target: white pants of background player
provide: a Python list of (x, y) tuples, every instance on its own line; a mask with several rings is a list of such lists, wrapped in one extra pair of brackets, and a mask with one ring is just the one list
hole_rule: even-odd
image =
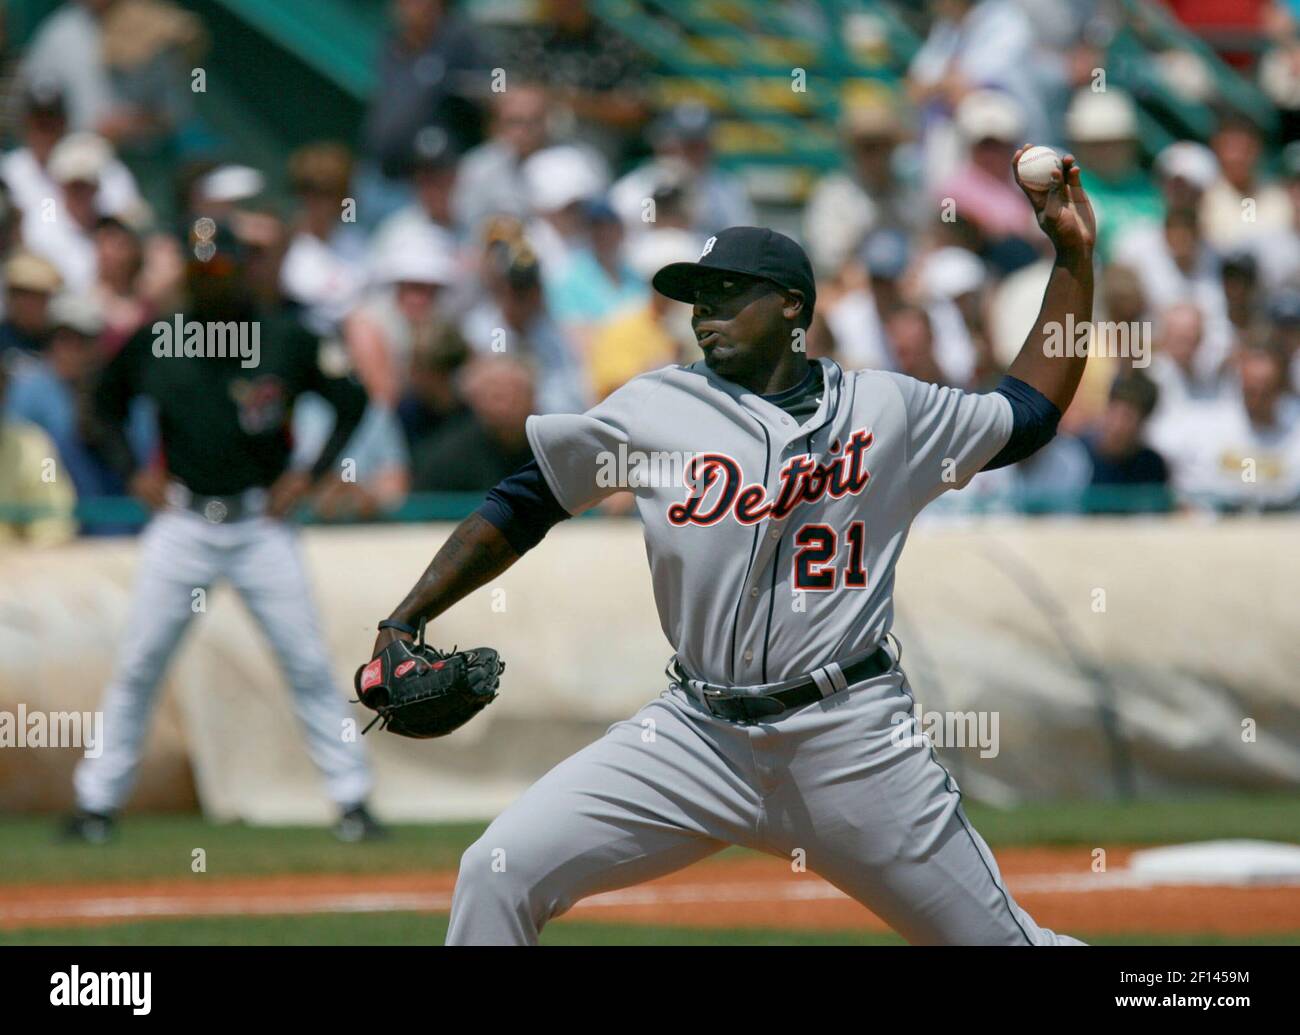
[[(527, 944), (536, 942), (541, 926), (585, 897), (648, 880), (686, 866), (735, 843), (794, 861), (801, 849), (808, 868), (863, 904), (913, 944), (1082, 945), (1038, 925), (1009, 895), (990, 850), (964, 814), (957, 785), (919, 733), (905, 676), (896, 668), (766, 724), (740, 725), (715, 718), (675, 686), (594, 743), (551, 770), (498, 818), (463, 856), (453, 899), (447, 944)], [(792, 867), (791, 884), (810, 879)]]
[(283, 522), (259, 516), (217, 525), (190, 511), (169, 509), (156, 515), (141, 536), (139, 563), (125, 639), (104, 702), (104, 750), (99, 757), (82, 759), (73, 778), (79, 808), (108, 814), (120, 808), (133, 786), (144, 739), (161, 678), (193, 615), (194, 589), (209, 590), (221, 577), (229, 580), (267, 636), (292, 689), (295, 711), (304, 729), (311, 759), (324, 776), (328, 795), (342, 807), (360, 803), (368, 796), (372, 782), (364, 754), (358, 742), (342, 738), (348, 709), (335, 684), (294, 530)]

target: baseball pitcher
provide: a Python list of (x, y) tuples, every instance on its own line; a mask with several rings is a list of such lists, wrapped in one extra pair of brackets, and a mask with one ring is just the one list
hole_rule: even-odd
[[(452, 907), (449, 944), (533, 944), (544, 924), (582, 898), (667, 874), (735, 843), (787, 858), (802, 849), (808, 867), (863, 904), (914, 944), (1080, 944), (1039, 926), (1011, 898), (989, 848), (967, 820), (956, 783), (925, 740), (890, 720), (912, 712), (912, 694), (891, 629), (894, 568), (916, 513), (945, 490), (963, 485), (978, 471), (1016, 462), (1049, 441), (1079, 382), (1087, 357), (1048, 356), (1043, 340), (1071, 315), (1076, 323), (1091, 320), (1095, 219), (1069, 155), (1044, 191), (1023, 188), (1057, 254), (1036, 325), (997, 391), (976, 395), (882, 371), (846, 371), (830, 360), (809, 361), (801, 345), (816, 301), (809, 259), (795, 242), (771, 230), (734, 226), (709, 239), (698, 262), (669, 264), (653, 277), (656, 290), (690, 304), (703, 360), (638, 376), (585, 414), (533, 416), (526, 427), (535, 459), (492, 490), (480, 510), (459, 525), (406, 598), (381, 624), (372, 662), (357, 674), (362, 697), (382, 690), (381, 709), (407, 678), (446, 664), (410, 642), (424, 623), (503, 572), (557, 523), (620, 489), (602, 476), (620, 450), (688, 457), (681, 480), (633, 485), (663, 630), (674, 649), (667, 689), (634, 716), (550, 771), (499, 817), (463, 856)], [(488, 653), (488, 667), (468, 694), (494, 695), (497, 659)]]

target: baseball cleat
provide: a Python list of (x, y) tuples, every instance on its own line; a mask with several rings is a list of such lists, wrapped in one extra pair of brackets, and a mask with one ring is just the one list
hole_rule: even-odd
[(370, 813), (365, 805), (358, 805), (344, 811), (334, 828), (334, 834), (337, 839), (346, 843), (353, 843), (370, 840), (378, 840), (388, 837), (388, 832)]
[(78, 841), (89, 844), (105, 844), (112, 838), (114, 831), (114, 820), (111, 815), (84, 811), (79, 811), (66, 820), (61, 831), (61, 839), (68, 841)]

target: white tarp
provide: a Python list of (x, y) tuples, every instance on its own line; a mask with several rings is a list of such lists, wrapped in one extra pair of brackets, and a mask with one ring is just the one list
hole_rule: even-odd
[[(989, 520), (967, 525), (930, 525), (914, 533), (899, 571), (897, 632), (924, 726), (940, 741), (940, 755), (968, 794), (991, 802), (1222, 790), (1278, 790), (1300, 786), (1300, 519), (1282, 518), (1206, 522), (1180, 518), (1141, 520)], [(567, 521), (502, 579), (479, 591), (430, 628), (436, 643), (497, 646), (508, 663), (501, 698), (461, 732), (438, 742), (419, 742), (373, 733), (364, 739), (376, 763), (378, 812), (390, 818), (444, 819), (491, 816), (545, 770), (662, 690), (669, 648), (658, 628), (638, 526), (633, 521)], [(203, 810), (214, 818), (319, 822), (331, 814), (297, 733), (286, 689), (256, 628), (227, 588), (211, 593), (167, 679), (136, 804), (184, 807), (189, 789), (177, 771), (188, 755)], [(135, 544), (124, 541), (84, 541), (51, 552), (0, 552), (0, 708), (94, 708), (124, 626)], [(403, 595), (450, 529), (444, 525), (307, 530), (303, 538), (341, 691), (351, 696), (351, 672), (368, 656), (376, 622)], [(66, 806), (72, 751), (0, 749), (0, 809), (36, 809)]]

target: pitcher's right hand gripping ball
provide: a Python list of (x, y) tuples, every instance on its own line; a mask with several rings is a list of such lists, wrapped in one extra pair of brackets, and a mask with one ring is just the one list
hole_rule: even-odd
[(362, 733), (381, 721), (381, 728), (406, 737), (422, 739), (444, 736), (462, 726), (496, 698), (504, 663), (491, 647), (445, 653), (425, 644), (422, 625), (418, 643), (395, 640), (386, 645), (374, 659), (359, 668), (354, 679), (360, 702), (378, 714)]

